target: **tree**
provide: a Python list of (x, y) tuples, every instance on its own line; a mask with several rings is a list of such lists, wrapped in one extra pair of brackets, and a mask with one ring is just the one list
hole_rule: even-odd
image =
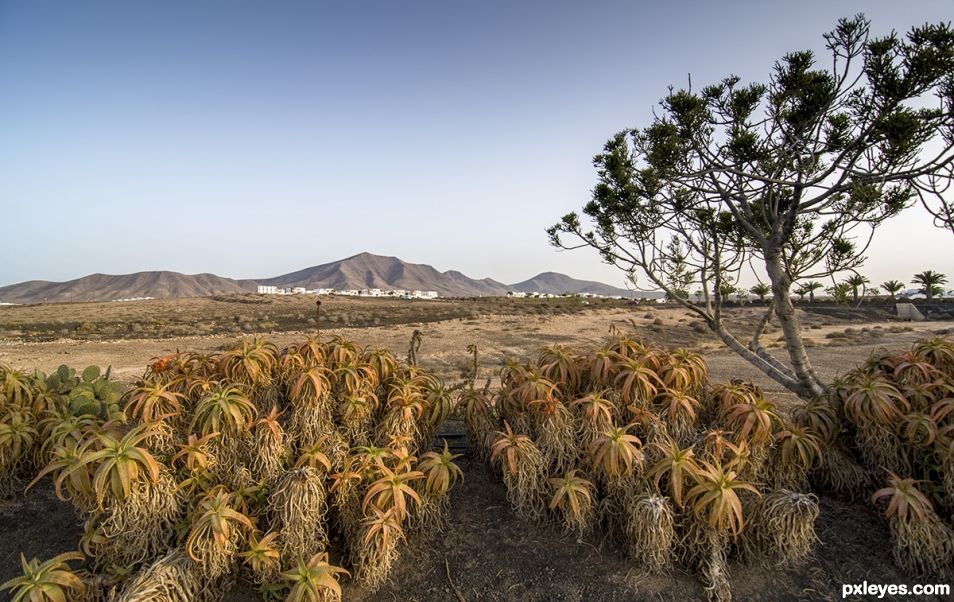
[(800, 285), (808, 295), (810, 304), (815, 302), (815, 291), (824, 288), (824, 286), (821, 282), (815, 281), (808, 281)]
[(914, 275), (912, 283), (921, 286), (920, 292), (924, 293), (928, 301), (933, 300), (934, 296), (943, 294), (943, 289), (942, 285), (947, 283), (946, 275), (930, 270), (925, 271)]
[(808, 288), (803, 285), (798, 285), (792, 292), (798, 296), (800, 302), (804, 302), (804, 297), (810, 292)]
[(850, 288), (853, 303), (857, 304), (860, 297), (861, 291), (863, 291), (866, 284), (870, 283), (870, 280), (866, 277), (856, 273), (849, 277), (845, 282)]
[[(859, 267), (876, 227), (914, 202), (915, 190), (936, 190), (951, 180), (943, 168), (954, 162), (954, 89), (954, 32), (945, 24), (913, 28), (903, 40), (894, 34), (879, 38), (870, 37), (868, 21), (861, 15), (839, 21), (834, 31), (824, 36), (831, 57), (818, 65), (812, 51), (792, 52), (778, 61), (768, 82), (744, 85), (734, 76), (700, 90), (670, 88), (650, 126), (616, 133), (594, 159), (599, 180), (583, 212), (590, 220), (586, 226), (577, 213), (570, 213), (548, 231), (552, 244), (564, 248), (592, 247), (608, 262), (624, 270), (633, 281), (643, 276), (682, 305), (699, 315), (723, 343), (788, 389), (806, 398), (824, 394), (827, 388), (811, 365), (791, 299), (792, 283), (799, 279), (828, 277)], [(721, 283), (749, 265), (758, 265), (771, 283), (773, 299), (747, 345), (723, 321)], [(761, 332), (771, 318), (778, 318), (788, 356), (784, 363), (760, 345)], [(687, 280), (700, 283), (706, 298), (695, 304), (673, 284)]]
[[(920, 188), (915, 188), (920, 198), (922, 206), (930, 213), (934, 220), (934, 225), (940, 228), (949, 230), (954, 234), (954, 201), (948, 201), (944, 198), (940, 198), (930, 190), (924, 191), (928, 194), (923, 194)], [(946, 168), (947, 173), (940, 176), (947, 178), (948, 182), (952, 177), (952, 168), (949, 164)]]
[(750, 292), (758, 297), (759, 301), (764, 303), (767, 295), (771, 293), (771, 288), (768, 284), (764, 283), (759, 283), (749, 288)]
[(835, 283), (832, 287), (827, 288), (826, 291), (831, 298), (837, 303), (847, 303), (851, 298), (853, 288), (851, 284), (846, 282)]
[(882, 283), (881, 287), (889, 294), (892, 301), (896, 300), (896, 295), (904, 289), (904, 285), (901, 281), (893, 280), (889, 280)]
[(719, 290), (719, 295), (724, 299), (728, 300), (733, 294), (737, 293), (739, 289), (735, 286), (731, 279), (727, 278), (720, 283)]

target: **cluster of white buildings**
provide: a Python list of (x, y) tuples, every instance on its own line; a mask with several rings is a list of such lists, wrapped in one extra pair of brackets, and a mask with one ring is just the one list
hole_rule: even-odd
[(436, 291), (426, 291), (416, 290), (410, 291), (402, 289), (383, 290), (378, 288), (339, 290), (331, 288), (308, 289), (304, 287), (281, 288), (276, 286), (260, 285), (256, 288), (259, 294), (294, 295), (316, 295), (327, 296), (332, 295), (345, 296), (411, 299), (435, 299), (440, 297)]
[(588, 299), (622, 299), (625, 297), (619, 296), (608, 296), (592, 293), (566, 293), (560, 294), (536, 292), (525, 292), (511, 291), (507, 293), (507, 297), (512, 298), (553, 298), (572, 297)]

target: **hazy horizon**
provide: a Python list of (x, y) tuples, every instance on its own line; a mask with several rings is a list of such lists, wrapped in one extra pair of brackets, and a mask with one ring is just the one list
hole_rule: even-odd
[[(766, 81), (775, 60), (791, 50), (813, 49), (825, 60), (823, 35), (841, 17), (864, 11), (875, 35), (951, 18), (949, 2), (892, 3), (850, 2), (769, 6), (753, 3), (640, 6), (630, 2), (560, 3), (368, 3), (343, 7), (301, 2), (270, 4), (249, 2), (133, 4), (114, 0), (85, 3), (5, 1), (0, 4), (0, 198), (5, 226), (0, 242), (0, 286), (28, 280), (67, 281), (93, 273), (117, 274), (161, 270), (251, 279), (277, 275), (367, 252), (515, 284), (547, 270), (624, 287), (625, 277), (590, 250), (559, 252), (548, 244), (544, 229), (587, 202), (597, 176), (590, 160), (616, 130), (646, 125), (669, 85), (706, 85), (734, 73), (749, 81)], [(875, 284), (932, 268), (954, 278), (954, 236), (933, 227), (926, 213), (914, 207), (879, 230), (861, 272)]]

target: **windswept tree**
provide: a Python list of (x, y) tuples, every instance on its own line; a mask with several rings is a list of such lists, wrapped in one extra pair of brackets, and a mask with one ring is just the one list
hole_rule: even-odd
[[(591, 247), (635, 281), (644, 275), (670, 299), (697, 313), (725, 344), (782, 385), (806, 398), (826, 393), (826, 384), (817, 376), (805, 348), (790, 291), (795, 280), (830, 277), (859, 267), (876, 227), (914, 202), (916, 192), (939, 191), (951, 178), (944, 170), (954, 159), (954, 31), (946, 24), (914, 27), (904, 39), (893, 33), (879, 39), (869, 35), (869, 22), (862, 15), (839, 21), (835, 30), (824, 36), (831, 57), (819, 62), (812, 51), (792, 52), (778, 61), (767, 83), (744, 84), (735, 76), (701, 89), (669, 89), (654, 120), (645, 128), (621, 131), (610, 139), (594, 160), (599, 180), (584, 211), (591, 225), (572, 212), (548, 230), (553, 244), (563, 248)], [(753, 264), (766, 273), (774, 298), (747, 343), (723, 321), (722, 283)], [(788, 358), (782, 362), (759, 343), (763, 328), (775, 316), (784, 336)], [(684, 293), (692, 282), (700, 283), (705, 297), (696, 304)]]
[(889, 280), (882, 283), (881, 286), (890, 296), (890, 298), (893, 302), (896, 299), (897, 293), (901, 292), (904, 288), (904, 284), (900, 281), (894, 280)]
[(929, 302), (933, 300), (934, 296), (943, 294), (943, 285), (947, 283), (946, 275), (930, 270), (925, 271), (914, 275), (912, 283), (920, 286), (920, 292), (924, 294)]
[(772, 290), (770, 285), (763, 283), (759, 283), (749, 288), (750, 292), (758, 297), (759, 301), (764, 303), (766, 296), (770, 294)]

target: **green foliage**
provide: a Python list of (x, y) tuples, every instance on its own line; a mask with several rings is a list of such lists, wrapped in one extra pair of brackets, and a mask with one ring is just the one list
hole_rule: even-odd
[(859, 274), (854, 274), (844, 281), (850, 288), (852, 299), (853, 302), (857, 303), (860, 297), (861, 291), (865, 290), (865, 285), (870, 283), (870, 280), (866, 277)]
[[(80, 576), (89, 580), (89, 600), (217, 600), (240, 570), (266, 591), (284, 575), (296, 599), (338, 600), (338, 579), (347, 572), (327, 562), (329, 552), (355, 569), (355, 578), (372, 589), (389, 574), (406, 531), (437, 529), (442, 525), (450, 502), (448, 492), (462, 475), (446, 445), (443, 455), (428, 451), (434, 434), (451, 410), (450, 388), (421, 368), (400, 362), (388, 351), (366, 349), (339, 338), (327, 343), (312, 339), (280, 351), (271, 343), (251, 339), (220, 353), (177, 353), (155, 360), (129, 391), (96, 366), (75, 370), (62, 366), (49, 376), (38, 371), (34, 377), (0, 366), (0, 396), (24, 383), (28, 388), (8, 411), (0, 413), (0, 489), (21, 469), (43, 465), (30, 487), (50, 475), (58, 498), (71, 501), (86, 517), (80, 548), (89, 560)], [(24, 564), (24, 576), (0, 586), (27, 600), (86, 600), (84, 593), (67, 582), (66, 556), (45, 563)], [(576, 357), (557, 357), (556, 370), (574, 366)], [(117, 404), (129, 406), (130, 428), (115, 422), (124, 418)], [(329, 541), (328, 526), (341, 527), (342, 538)], [(357, 416), (345, 410), (356, 399), (364, 408)], [(44, 416), (35, 422), (33, 406)]]
[[(87, 415), (92, 415), (104, 420), (117, 420), (124, 421), (124, 416), (119, 405), (124, 389), (121, 383), (109, 380), (110, 374), (110, 368), (102, 375), (98, 366), (89, 366), (83, 372), (81, 378), (71, 377), (56, 389), (65, 390), (64, 395), (71, 412), (76, 416)], [(73, 370), (62, 371), (62, 365), (55, 374), (48, 378), (47, 382), (54, 386), (62, 382), (63, 375), (76, 374)]]
[(765, 302), (765, 297), (771, 293), (771, 286), (765, 283), (760, 283), (753, 286), (749, 289), (750, 292), (758, 297), (760, 301)]
[(82, 381), (85, 383), (91, 383), (100, 377), (100, 370), (98, 366), (93, 365), (87, 367), (82, 374)]
[(809, 295), (809, 301), (814, 303), (815, 297), (815, 291), (824, 287), (822, 283), (815, 281), (808, 281), (799, 285), (793, 292), (803, 300), (805, 295)]
[(846, 303), (850, 301), (853, 289), (851, 284), (847, 282), (840, 282), (842, 283), (837, 283), (832, 287), (827, 288), (826, 291), (833, 299), (836, 303)]
[(881, 286), (890, 296), (893, 300), (895, 298), (896, 294), (904, 289), (904, 285), (902, 282), (895, 280), (889, 280), (882, 283)]
[(76, 370), (64, 365), (60, 365), (55, 372), (48, 376), (38, 371), (37, 376), (40, 380), (44, 380), (49, 389), (59, 394), (66, 394), (71, 389), (78, 384), (79, 380), (76, 376)]
[(926, 296), (928, 300), (932, 300), (934, 296), (943, 294), (943, 290), (942, 285), (947, 283), (947, 277), (943, 274), (929, 270), (914, 275), (912, 282), (921, 286), (920, 292)]
[[(697, 313), (730, 347), (775, 380), (805, 398), (823, 394), (826, 389), (811, 366), (789, 298), (794, 281), (835, 278), (864, 264), (868, 239), (880, 225), (922, 197), (942, 196), (954, 177), (954, 31), (947, 23), (914, 28), (905, 36), (874, 37), (867, 19), (861, 15), (839, 20), (835, 29), (824, 36), (831, 56), (822, 58), (807, 50), (783, 55), (766, 81), (745, 84), (735, 75), (703, 88), (670, 89), (648, 126), (617, 132), (594, 159), (598, 180), (583, 211), (590, 224), (572, 212), (547, 231), (553, 244), (562, 248), (593, 247), (606, 262), (621, 268), (632, 281), (644, 276), (670, 299)], [(762, 267), (775, 292), (776, 312), (791, 360), (787, 367), (748, 347), (721, 320), (722, 295), (707, 295), (693, 303), (687, 290), (719, 291), (751, 266)], [(802, 287), (797, 293), (814, 297), (814, 289)], [(848, 292), (857, 298), (862, 282)], [(571, 235), (574, 244), (564, 242), (563, 235)]]

